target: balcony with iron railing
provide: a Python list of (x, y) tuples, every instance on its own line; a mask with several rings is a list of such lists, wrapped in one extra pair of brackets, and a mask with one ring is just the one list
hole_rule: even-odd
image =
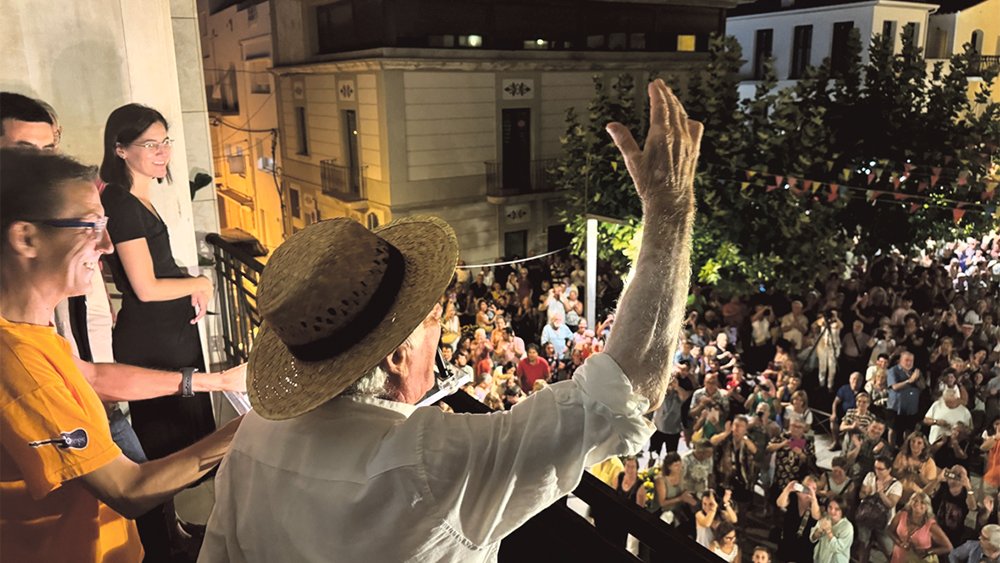
[(1000, 55), (975, 55), (972, 59), (972, 71), (975, 76), (982, 76), (990, 72), (995, 73), (1000, 73)]
[(549, 170), (555, 166), (556, 159), (541, 159), (528, 161), (526, 166), (513, 166), (502, 161), (485, 161), (487, 195), (491, 197), (507, 197), (552, 191), (556, 189), (550, 181), (549, 176)]
[[(525, 523), (502, 541), (498, 559), (501, 563), (527, 561), (595, 561), (639, 563), (638, 559), (625, 549), (624, 534), (631, 534), (648, 548), (648, 562), (682, 561), (696, 563), (709, 563), (718, 559), (680, 531), (619, 494), (586, 471), (572, 495), (594, 512), (603, 516), (592, 524), (571, 507), (563, 497)], [(257, 304), (256, 293), (264, 265), (240, 246), (227, 241), (217, 234), (209, 234), (205, 239), (212, 248), (218, 280), (217, 290), (218, 310), (222, 323), (222, 367), (231, 367), (248, 360), (253, 341), (262, 321)], [(489, 413), (489, 408), (461, 390), (443, 399), (456, 413)]]
[(321, 160), (320, 165), (321, 185), (323, 194), (347, 202), (355, 202), (367, 199), (367, 191), (366, 180), (363, 173), (363, 167), (353, 171), (350, 167), (339, 165), (333, 160)]

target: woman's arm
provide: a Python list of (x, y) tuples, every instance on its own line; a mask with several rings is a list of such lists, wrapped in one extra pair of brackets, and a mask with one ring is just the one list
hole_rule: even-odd
[(212, 294), (213, 285), (210, 279), (203, 276), (191, 278), (156, 278), (152, 259), (146, 238), (139, 238), (115, 244), (115, 249), (122, 264), (129, 282), (139, 300), (145, 302), (167, 301), (189, 296), (198, 293)]
[(953, 545), (949, 539), (940, 527), (935, 520), (931, 525), (930, 529), (932, 541), (932, 546), (927, 552), (927, 554), (947, 555), (953, 550)]
[(703, 510), (698, 511), (695, 516), (697, 525), (703, 528), (706, 528), (710, 527), (715, 518), (717, 510), (717, 506), (714, 504), (708, 513), (703, 512)]

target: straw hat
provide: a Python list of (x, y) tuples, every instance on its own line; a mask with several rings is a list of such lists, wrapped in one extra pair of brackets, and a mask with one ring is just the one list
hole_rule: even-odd
[(250, 401), (258, 415), (277, 421), (299, 416), (327, 402), (363, 376), (397, 348), (426, 317), (452, 280), (459, 253), (455, 232), (444, 222), (434, 217), (408, 217), (370, 231), (353, 220), (342, 218), (318, 222), (291, 236), (274, 253), (263, 272), (258, 291), (258, 306), (263, 320), (248, 361), (248, 389)]

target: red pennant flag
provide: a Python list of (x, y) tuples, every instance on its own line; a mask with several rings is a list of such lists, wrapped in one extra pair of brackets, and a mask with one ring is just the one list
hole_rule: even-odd
[(780, 175), (776, 175), (775, 177), (774, 175), (775, 184), (775, 188), (779, 187), (782, 183), (784, 178), (784, 176)]
[(867, 184), (871, 184), (874, 180), (876, 176), (876, 172), (872, 172), (868, 174), (867, 179)]
[(965, 170), (960, 171), (958, 176), (957, 183), (959, 186), (963, 186), (967, 185), (967, 180), (969, 175), (969, 171)]
[(894, 190), (898, 190), (900, 185), (900, 180), (899, 176), (895, 173), (893, 173), (891, 178), (891, 182)]
[(931, 168), (932, 174), (935, 178), (936, 177), (940, 176), (942, 169), (943, 168), (939, 166), (935, 166)]
[(773, 191), (778, 189), (778, 186), (776, 185), (768, 185), (766, 189), (766, 192), (769, 193)]
[[(810, 189), (813, 185), (814, 184), (812, 180), (804, 180), (803, 183), (803, 190), (810, 190)], [(819, 188), (818, 184), (820, 183), (817, 183), (817, 188), (812, 190), (814, 192)]]
[(956, 224), (960, 222), (965, 213), (965, 210), (958, 207), (953, 209), (953, 219)]
[(795, 188), (798, 182), (798, 179), (794, 177), (790, 176), (789, 176), (787, 180), (787, 182), (790, 188)]
[(894, 193), (893, 195), (895, 199), (895, 200), (899, 201), (908, 199), (909, 197), (907, 194), (903, 193)]
[(910, 204), (909, 213), (911, 214), (915, 213), (920, 207), (920, 203), (912, 203)]
[(832, 203), (838, 199), (839, 195), (839, 184), (829, 184), (830, 190), (828, 197), (828, 202)]
[(929, 184), (925, 181), (920, 181), (918, 184), (918, 192), (922, 192), (926, 190)]

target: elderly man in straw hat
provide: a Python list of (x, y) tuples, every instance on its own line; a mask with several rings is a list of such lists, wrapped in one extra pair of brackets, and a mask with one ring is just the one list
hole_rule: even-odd
[(248, 366), (250, 398), (255, 410), (247, 415), (216, 478), (216, 501), (199, 561), (373, 561), (494, 561), (502, 538), (577, 485), (585, 468), (613, 455), (637, 453), (655, 429), (643, 415), (657, 408), (666, 391), (671, 357), (682, 321), (690, 270), (690, 236), (694, 214), (693, 180), (703, 126), (690, 120), (675, 95), (659, 79), (649, 85), (650, 129), (642, 150), (622, 124), (609, 124), (608, 131), (620, 150), (644, 207), (645, 229), (633, 279), (622, 298), (606, 352), (591, 356), (570, 381), (553, 384), (508, 411), (486, 415), (458, 415), (412, 406), (433, 386), (433, 363), (441, 329), (438, 299), (451, 280), (458, 255), (455, 233), (435, 218), (407, 218), (370, 231), (347, 219), (317, 223), (289, 238), (274, 254), (262, 276), (258, 303), (264, 320)]

